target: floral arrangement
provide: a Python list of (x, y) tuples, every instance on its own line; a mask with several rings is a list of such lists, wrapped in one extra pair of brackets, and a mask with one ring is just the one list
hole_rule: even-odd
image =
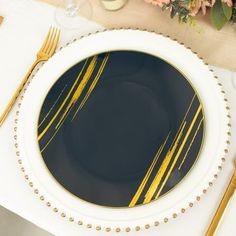
[(192, 22), (192, 19), (201, 11), (204, 16), (209, 7), (211, 20), (214, 26), (219, 30), (229, 21), (236, 23), (236, 0), (144, 0), (148, 3), (158, 6), (164, 10), (169, 10), (171, 18), (177, 16), (180, 22)]

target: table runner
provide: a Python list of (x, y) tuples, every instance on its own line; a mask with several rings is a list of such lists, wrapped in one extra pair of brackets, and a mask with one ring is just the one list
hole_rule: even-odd
[[(163, 12), (158, 8), (144, 2), (144, 0), (129, 0), (123, 9), (115, 12), (107, 11), (103, 9), (99, 0), (90, 0), (93, 7), (93, 13), (92, 20), (108, 28), (117, 28), (124, 27), (137, 28), (151, 30), (162, 33), (165, 35), (169, 35), (172, 39), (176, 39), (180, 42), (182, 42), (188, 47), (197, 52), (200, 56), (204, 58), (204, 61), (210, 64), (231, 70), (236, 71), (235, 54), (236, 56), (236, 25), (228, 24), (220, 31), (218, 31), (213, 27), (209, 21), (209, 15), (203, 17), (201, 14), (198, 16), (194, 27), (189, 24), (179, 24), (178, 19), (171, 19), (168, 11)], [(37, 0), (56, 6), (60, 5), (62, 1), (60, 0)]]

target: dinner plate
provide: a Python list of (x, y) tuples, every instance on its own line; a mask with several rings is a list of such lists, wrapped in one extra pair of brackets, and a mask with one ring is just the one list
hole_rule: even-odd
[(103, 229), (107, 231), (138, 230), (143, 227), (148, 228), (177, 215), (193, 205), (212, 183), (221, 167), (229, 142), (229, 119), (227, 101), (219, 83), (207, 66), (196, 55), (182, 45), (161, 35), (137, 30), (115, 30), (97, 33), (75, 41), (56, 53), (50, 60), (41, 67), (25, 91), (17, 113), (16, 141), (18, 161), (28, 182), (40, 199), (63, 217), (67, 217), (70, 221), (85, 225), (89, 228)]
[(165, 61), (151, 55), (139, 52), (123, 51), (115, 51), (107, 53), (98, 54), (80, 62), (65, 72), (51, 88), (44, 101), (40, 114), (38, 125), (38, 140), (43, 159), (49, 170), (58, 182), (69, 191), (80, 198), (95, 204), (112, 207), (131, 207), (147, 203), (160, 197), (175, 187), (187, 174), (196, 161), (203, 141), (204, 125), (204, 117), (201, 102), (191, 85), (179, 71)]

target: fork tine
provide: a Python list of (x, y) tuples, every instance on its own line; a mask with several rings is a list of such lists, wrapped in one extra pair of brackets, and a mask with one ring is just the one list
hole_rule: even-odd
[(40, 50), (40, 51), (44, 51), (43, 50), (45, 47), (47, 43), (51, 33), (52, 27), (53, 26), (51, 26), (46, 37)]
[(44, 53), (47, 53), (48, 48), (52, 47), (51, 46), (52, 41), (53, 43), (53, 39), (55, 32), (56, 28), (54, 27), (53, 26), (49, 37), (46, 44), (44, 49), (43, 50)]
[(58, 44), (58, 43), (60, 36), (60, 30), (58, 30), (57, 33), (56, 38), (55, 36), (54, 44), (49, 53), (50, 53), (50, 55), (54, 53)]
[(47, 48), (50, 41), (51, 36), (53, 31), (53, 27), (50, 27), (49, 33), (48, 36), (45, 40), (44, 48), (43, 46), (41, 51), (44, 52), (46, 48)]
[(58, 29), (56, 28), (55, 28), (52, 35), (49, 46), (46, 51), (46, 52), (48, 55), (50, 51), (54, 44), (55, 39), (57, 34)]
[(57, 28), (57, 32), (55, 36), (54, 42), (52, 46), (50, 52), (49, 50), (49, 55), (52, 55), (55, 51), (59, 40), (61, 31), (58, 29)]

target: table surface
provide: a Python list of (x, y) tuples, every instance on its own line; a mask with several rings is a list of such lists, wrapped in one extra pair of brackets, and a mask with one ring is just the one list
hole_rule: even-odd
[[(50, 25), (55, 24), (54, 19), (55, 8), (32, 0), (0, 0), (0, 14), (6, 18), (0, 28), (0, 113), (9, 99), (11, 95), (33, 61), (38, 50)], [(54, 213), (35, 197), (31, 190), (27, 185), (19, 169), (15, 156), (15, 150), (13, 144), (13, 131), (14, 109), (0, 130), (0, 171), (1, 175), (0, 182), (0, 205), (5, 207), (55, 235), (84, 235), (89, 236), (104, 234), (87, 230), (63, 219)], [(172, 235), (186, 235), (196, 236), (203, 235), (207, 228), (216, 209), (229, 180), (233, 170), (233, 165), (232, 161), (236, 152), (236, 117), (236, 103), (233, 102), (236, 96), (236, 90), (233, 86), (232, 80), (236, 80), (236, 74), (226, 70), (218, 68), (214, 68), (216, 73), (220, 78), (223, 84), (228, 97), (231, 110), (233, 128), (232, 129), (232, 144), (225, 164), (222, 171), (213, 186), (203, 198), (184, 214), (166, 224), (162, 224), (157, 228), (152, 228), (147, 231), (140, 232), (139, 235), (148, 235), (150, 236), (158, 234), (167, 236)], [(234, 223), (236, 216), (236, 197), (234, 197), (229, 206), (216, 235), (229, 236), (236, 235), (236, 230)], [(89, 32), (93, 32), (104, 27), (93, 22), (89, 22), (86, 24), (82, 25), (79, 31), (69, 31), (63, 30), (60, 44), (64, 44), (70, 40), (78, 37)]]

